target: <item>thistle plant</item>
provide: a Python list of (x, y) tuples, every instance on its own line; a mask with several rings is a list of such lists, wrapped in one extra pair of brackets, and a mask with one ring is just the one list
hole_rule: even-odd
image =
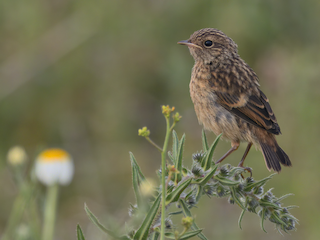
[[(293, 206), (283, 207), (281, 201), (292, 194), (287, 194), (281, 197), (274, 196), (271, 189), (264, 191), (265, 183), (272, 178), (274, 174), (260, 180), (254, 180), (253, 176), (243, 178), (245, 169), (227, 164), (221, 166), (214, 163), (213, 154), (221, 136), (220, 134), (210, 146), (203, 130), (202, 135), (202, 150), (192, 155), (192, 165), (190, 169), (183, 165), (183, 154), (185, 139), (185, 134), (179, 139), (177, 134), (174, 130), (174, 126), (179, 122), (181, 117), (178, 112), (174, 113), (174, 107), (162, 106), (162, 112), (166, 121), (166, 134), (162, 149), (150, 139), (150, 131), (145, 127), (139, 130), (139, 135), (143, 137), (159, 150), (161, 154), (161, 167), (157, 173), (160, 180), (160, 186), (156, 186), (144, 176), (133, 154), (130, 153), (133, 189), (136, 197), (136, 204), (131, 204), (129, 210), (130, 218), (126, 225), (126, 232), (122, 235), (103, 226), (92, 212), (85, 206), (86, 211), (90, 219), (104, 232), (116, 239), (127, 240), (132, 239), (136, 240), (153, 239), (189, 239), (195, 236), (203, 240), (207, 239), (202, 230), (198, 227), (192, 214), (192, 208), (201, 206), (199, 199), (204, 196), (226, 197), (229, 203), (237, 205), (242, 209), (238, 222), (240, 229), (243, 217), (246, 212), (254, 213), (259, 217), (262, 230), (266, 232), (263, 221), (268, 220), (275, 224), (278, 231), (287, 233), (295, 228), (298, 221), (289, 211)], [(171, 219), (172, 215), (181, 215), (182, 231), (178, 231), (177, 224), (173, 224)], [(79, 225), (77, 229), (78, 239), (86, 239)], [(172, 138), (172, 150), (168, 151), (170, 135)], [(175, 204), (176, 208), (170, 206)]]

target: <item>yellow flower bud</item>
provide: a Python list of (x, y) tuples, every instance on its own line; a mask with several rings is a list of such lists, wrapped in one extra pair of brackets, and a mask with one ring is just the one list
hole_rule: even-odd
[(7, 160), (10, 165), (14, 166), (18, 166), (24, 163), (27, 159), (27, 155), (24, 149), (25, 148), (19, 147), (21, 146), (17, 146), (10, 148), (7, 155)]
[(143, 128), (138, 130), (138, 135), (144, 137), (149, 137), (150, 133), (150, 131), (146, 128), (148, 127), (143, 127)]

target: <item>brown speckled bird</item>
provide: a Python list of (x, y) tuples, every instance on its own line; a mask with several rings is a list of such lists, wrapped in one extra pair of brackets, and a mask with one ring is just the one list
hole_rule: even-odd
[(248, 142), (248, 145), (238, 166), (242, 167), (245, 159), (252, 145), (255, 144), (262, 151), (266, 165), (268, 170), (272, 169), (277, 172), (281, 172), (281, 167), (280, 163), (286, 166), (291, 166), (291, 162), (288, 156), (278, 145), (275, 136), (281, 134), (280, 129), (268, 99), (265, 95), (259, 88), (258, 78), (255, 73), (238, 54), (237, 46), (233, 40), (217, 29), (207, 28), (195, 32), (190, 36), (189, 40), (177, 42), (180, 44), (187, 45), (195, 61), (192, 73), (190, 85), (190, 93), (199, 122), (203, 125), (206, 130), (212, 130), (216, 135), (223, 133), (222, 137), (231, 141), (231, 149), (216, 162), (221, 162), (234, 151), (238, 149), (240, 142)]

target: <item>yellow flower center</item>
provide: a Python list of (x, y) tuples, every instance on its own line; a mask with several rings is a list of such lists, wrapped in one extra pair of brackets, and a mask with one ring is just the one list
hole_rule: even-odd
[(70, 157), (68, 153), (65, 151), (61, 149), (55, 148), (51, 149), (48, 149), (40, 153), (39, 158), (40, 161), (70, 161)]

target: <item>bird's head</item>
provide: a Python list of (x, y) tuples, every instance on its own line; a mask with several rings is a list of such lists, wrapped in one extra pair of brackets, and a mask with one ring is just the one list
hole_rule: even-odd
[(227, 58), (232, 56), (237, 55), (237, 46), (234, 41), (219, 30), (212, 28), (207, 28), (196, 31), (192, 34), (188, 40), (178, 42), (178, 44), (184, 45), (188, 46), (191, 54), (196, 61), (204, 61), (205, 63), (209, 63), (220, 57)]

